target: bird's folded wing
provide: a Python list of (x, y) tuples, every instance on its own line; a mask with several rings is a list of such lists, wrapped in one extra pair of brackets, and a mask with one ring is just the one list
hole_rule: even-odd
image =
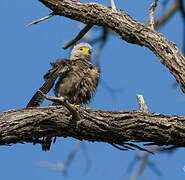
[[(26, 107), (36, 107), (40, 105), (44, 99), (42, 95), (43, 92), (43, 94), (47, 94), (50, 91), (59, 75), (67, 73), (70, 69), (69, 66), (65, 65), (66, 66), (60, 65), (56, 65), (58, 66), (52, 67), (54, 68), (50, 70), (47, 74), (49, 74), (47, 78), (46, 77), (46, 81), (39, 90), (40, 90), (36, 92), (29, 102)], [(42, 91), (42, 94), (41, 92), (39, 91)]]

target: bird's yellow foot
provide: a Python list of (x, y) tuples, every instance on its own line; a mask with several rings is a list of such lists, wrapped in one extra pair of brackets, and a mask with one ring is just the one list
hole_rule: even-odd
[(79, 108), (81, 106), (78, 104), (69, 104), (74, 107)]
[(79, 105), (74, 105), (74, 107), (79, 108), (81, 106)]

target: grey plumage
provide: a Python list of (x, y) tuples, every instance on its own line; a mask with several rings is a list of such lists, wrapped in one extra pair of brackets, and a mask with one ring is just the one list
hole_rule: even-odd
[[(99, 68), (91, 64), (91, 49), (92, 49), (90, 45), (86, 43), (81, 43), (73, 47), (70, 57), (70, 60), (64, 59), (58, 60), (54, 63), (51, 63), (52, 67), (44, 76), (44, 78), (46, 81), (40, 90), (46, 94), (48, 93), (54, 84), (55, 80), (59, 77), (59, 79), (54, 88), (54, 92), (57, 97), (64, 96), (62, 97), (67, 97), (70, 103), (75, 105), (86, 104), (90, 102), (93, 95), (97, 87), (99, 79), (100, 72)], [(38, 90), (28, 104), (27, 107), (38, 106), (42, 102), (42, 98)], [(49, 150), (51, 141), (52, 140), (48, 138), (43, 138), (47, 141), (43, 145), (43, 150)]]

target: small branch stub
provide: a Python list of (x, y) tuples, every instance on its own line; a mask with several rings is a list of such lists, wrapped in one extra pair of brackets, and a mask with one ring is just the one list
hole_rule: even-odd
[(116, 11), (116, 7), (114, 1), (115, 0), (111, 0), (111, 6), (113, 11)]
[(148, 108), (144, 101), (144, 99), (142, 95), (137, 95), (137, 99), (139, 104), (139, 110), (144, 112), (148, 113)]
[(26, 25), (28, 27), (34, 24), (36, 24), (50, 18), (55, 15), (52, 13), (42, 18), (32, 22)]
[(155, 9), (157, 5), (158, 0), (154, 0), (154, 1), (151, 5), (149, 9), (149, 13), (150, 25), (151, 28), (154, 29), (154, 19)]

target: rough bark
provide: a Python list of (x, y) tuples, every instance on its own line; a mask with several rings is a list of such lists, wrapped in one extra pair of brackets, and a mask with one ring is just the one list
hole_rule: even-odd
[(147, 26), (144, 25), (138, 22), (126, 13), (120, 10), (114, 11), (110, 8), (96, 3), (88, 3), (69, 0), (38, 0), (41, 2), (53, 11), (57, 15), (63, 16), (82, 22), (86, 24), (92, 24), (100, 26), (108, 27), (114, 32), (120, 35), (122, 39), (130, 43), (137, 44), (141, 46), (144, 46), (148, 48), (159, 57), (160, 61), (167, 67), (176, 79), (180, 85), (183, 92), (185, 92), (185, 58), (176, 46), (175, 44), (166, 39), (163, 35)]
[(101, 111), (99, 110), (93, 111), (89, 109), (77, 108), (81, 118), (82, 119), (78, 120), (73, 119), (69, 111), (61, 106), (51, 106), (47, 107), (39, 107), (8, 111), (0, 115), (0, 144), (3, 145), (14, 143), (31, 142), (37, 142), (37, 139), (46, 135), (68, 137), (72, 137), (80, 140), (97, 141), (106, 142), (112, 144), (122, 144), (128, 141), (151, 142), (160, 145), (174, 145), (184, 147), (185, 145), (185, 117), (181, 117), (154, 113), (152, 114), (136, 111), (118, 111), (120, 112), (112, 111)]

